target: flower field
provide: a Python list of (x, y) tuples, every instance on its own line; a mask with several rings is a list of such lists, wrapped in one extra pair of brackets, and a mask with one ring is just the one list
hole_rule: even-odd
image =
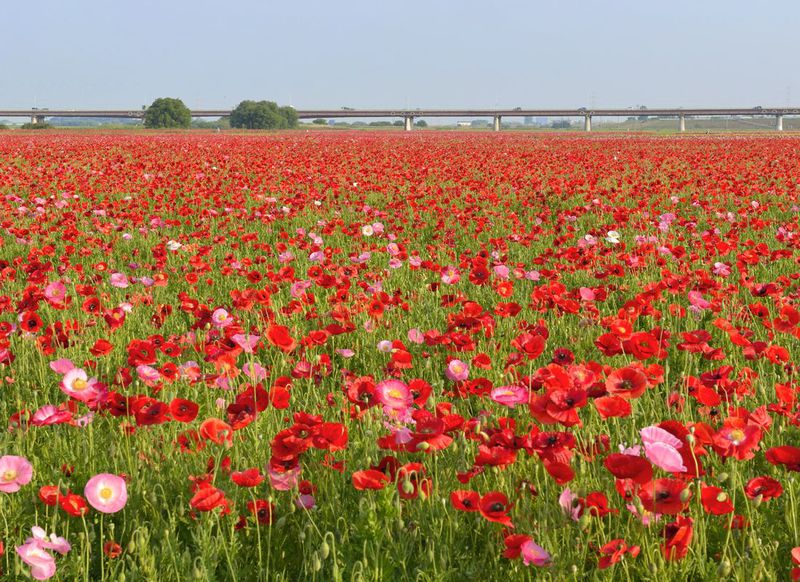
[(629, 137), (427, 132), (324, 132), (270, 134), (0, 133), (0, 543), (0, 568), (9, 579), (136, 580), (748, 580), (800, 580), (800, 194), (800, 137)]

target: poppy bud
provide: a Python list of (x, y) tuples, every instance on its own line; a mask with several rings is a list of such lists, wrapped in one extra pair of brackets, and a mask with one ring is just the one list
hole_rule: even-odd
[(318, 571), (322, 568), (322, 564), (320, 559), (316, 552), (315, 552), (312, 558), (312, 568), (314, 572)]
[(755, 507), (759, 507), (763, 500), (763, 496), (764, 495), (760, 494), (756, 496), (756, 497), (752, 499), (752, 502)]
[(136, 552), (136, 544), (135, 542), (132, 538), (127, 545), (126, 549), (127, 553), (132, 554)]
[(649, 571), (652, 576), (656, 576), (658, 572), (658, 566), (654, 563), (650, 563), (648, 567)]
[[(282, 516), (275, 522), (275, 526), (279, 528), (283, 527), (286, 523), (286, 516)], [(303, 532), (299, 532), (304, 536), (305, 535)]]
[(480, 437), (484, 442), (488, 442), (490, 439), (489, 435), (485, 432), (481, 431), (482, 432), (478, 433)]
[(124, 573), (125, 572), (120, 572), (117, 576), (117, 578), (116, 578), (118, 582), (126, 582), (126, 577)]
[(717, 569), (717, 575), (723, 577), (721, 576), (727, 577), (731, 572), (731, 564), (727, 559), (723, 559), (720, 563)]
[(591, 518), (588, 513), (584, 513), (580, 518), (578, 522), (578, 524), (581, 529), (585, 529), (589, 527), (591, 520)]
[(687, 487), (681, 491), (679, 498), (680, 498), (681, 502), (686, 503), (691, 499), (691, 490)]
[(422, 451), (426, 451), (430, 448), (430, 444), (428, 442), (424, 441), (417, 444), (417, 450)]
[(720, 492), (716, 497), (716, 501), (722, 503), (728, 500), (728, 495), (724, 492)]
[(724, 473), (720, 473), (717, 477), (717, 481), (721, 484), (724, 484), (729, 478), (729, 474), (725, 472), (722, 472)]
[(401, 485), (402, 489), (402, 492), (407, 495), (411, 495), (413, 493), (414, 489), (413, 484), (408, 480), (404, 480)]
[(327, 541), (323, 541), (319, 549), (319, 554), (322, 560), (323, 560), (327, 559), (330, 553), (330, 547)]
[(199, 568), (196, 566), (194, 566), (192, 573), (193, 578), (197, 580), (199, 580), (203, 579), (203, 571)]
[(692, 434), (690, 434), (686, 436), (686, 440), (689, 445), (694, 445), (696, 441), (696, 439), (694, 435)]

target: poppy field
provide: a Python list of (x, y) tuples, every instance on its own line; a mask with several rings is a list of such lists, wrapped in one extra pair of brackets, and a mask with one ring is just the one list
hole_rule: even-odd
[(785, 580), (800, 577), (800, 138), (759, 136), (627, 137), (428, 132), (292, 132), (272, 134), (0, 133), (0, 568), (9, 579), (136, 580)]

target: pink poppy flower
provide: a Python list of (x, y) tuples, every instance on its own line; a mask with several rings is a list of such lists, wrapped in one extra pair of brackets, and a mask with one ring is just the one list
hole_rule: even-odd
[(443, 268), (441, 272), (441, 282), (447, 284), (453, 284), (457, 283), (460, 279), (460, 273), (454, 266), (448, 266)]
[(550, 554), (540, 546), (535, 543), (531, 540), (526, 540), (520, 547), (523, 562), (526, 566), (532, 564), (538, 567), (545, 567), (550, 565), (552, 561)]
[(697, 291), (690, 291), (688, 294), (688, 298), (691, 306), (701, 309), (706, 309), (710, 307), (711, 303), (704, 299), (701, 293)]
[(580, 504), (575, 503), (580, 497), (572, 492), (567, 486), (559, 497), (559, 504), (565, 515), (569, 517), (574, 521), (579, 521), (582, 511)]
[(454, 359), (449, 362), (445, 372), (445, 376), (452, 381), (462, 381), (466, 380), (469, 374), (469, 368), (468, 364), (458, 359)]
[(381, 381), (375, 388), (377, 400), (387, 408), (395, 410), (405, 410), (411, 405), (413, 398), (411, 393), (406, 384), (399, 380), (393, 379)]
[(87, 482), (84, 490), (84, 494), (89, 504), (98, 511), (109, 514), (118, 512), (126, 505), (127, 499), (127, 487), (124, 479), (116, 475), (107, 473), (101, 473), (93, 477)]
[(644, 428), (640, 432), (645, 450), (645, 455), (652, 464), (668, 472), (685, 472), (687, 469), (683, 462), (682, 456), (678, 450), (681, 448), (683, 443), (676, 437), (667, 431), (656, 426), (652, 426)]
[(51, 405), (45, 405), (35, 412), (31, 419), (31, 424), (35, 426), (43, 426), (52, 425), (70, 422), (73, 417), (72, 413), (69, 410)]
[(424, 335), (420, 330), (416, 328), (411, 328), (408, 332), (407, 336), (409, 341), (416, 344), (420, 344), (424, 343)]
[(66, 296), (66, 288), (64, 284), (59, 281), (49, 283), (44, 291), (45, 298), (51, 303), (60, 304), (64, 303)]
[(147, 386), (152, 387), (160, 380), (161, 376), (158, 370), (150, 366), (146, 365), (138, 365), (136, 368), (137, 375)]
[(274, 489), (281, 491), (287, 491), (297, 487), (302, 470), (302, 467), (299, 465), (285, 472), (278, 472), (270, 465), (268, 468), (268, 474), (271, 485)]
[(260, 339), (260, 336), (256, 335), (244, 334), (236, 334), (231, 337), (232, 341), (242, 348), (243, 352), (249, 354), (254, 352), (255, 347)]
[(51, 362), (49, 364), (52, 370), (59, 374), (63, 375), (76, 367), (69, 359), (60, 359)]
[(53, 550), (63, 555), (70, 551), (71, 545), (63, 538), (52, 534), (48, 537), (45, 530), (35, 525), (32, 529), (33, 536), (27, 539), (24, 544), (15, 548), (22, 561), (31, 568), (31, 576), (37, 580), (46, 580), (55, 575), (56, 570), (55, 557), (47, 550)]
[(528, 402), (529, 396), (528, 390), (520, 386), (503, 386), (494, 388), (490, 394), (490, 399), (498, 403), (512, 408), (519, 404), (523, 404)]
[(85, 371), (78, 368), (73, 368), (65, 374), (60, 386), (61, 390), (74, 399), (83, 402), (88, 402), (97, 399), (101, 394), (101, 387), (95, 378), (89, 379)]
[(111, 286), (118, 288), (127, 288), (130, 284), (127, 276), (122, 273), (116, 272), (110, 275), (110, 282)]
[(29, 461), (23, 457), (17, 456), (7, 455), (0, 458), (0, 491), (6, 493), (13, 493), (19, 491), (22, 485), (29, 483), (32, 478), (33, 468)]
[(229, 326), (233, 321), (231, 316), (225, 309), (221, 308), (217, 308), (212, 314), (211, 319), (213, 325), (218, 328), (223, 328)]

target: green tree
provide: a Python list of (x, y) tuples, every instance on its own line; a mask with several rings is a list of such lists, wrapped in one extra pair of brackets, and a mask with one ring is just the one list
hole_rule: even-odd
[(230, 119), (231, 127), (247, 129), (281, 129), (297, 127), (298, 119), (296, 111), (288, 106), (280, 107), (273, 101), (260, 101), (244, 100), (231, 112)]
[(318, 119), (314, 119), (312, 123), (318, 125), (327, 125), (328, 123), (329, 122), (325, 119), (319, 118)]
[(413, 124), (417, 127), (424, 128), (428, 126), (427, 122), (424, 120), (421, 119), (417, 121)]
[(145, 110), (144, 121), (145, 128), (186, 128), (190, 127), (191, 121), (191, 112), (180, 99), (172, 98), (158, 98)]

